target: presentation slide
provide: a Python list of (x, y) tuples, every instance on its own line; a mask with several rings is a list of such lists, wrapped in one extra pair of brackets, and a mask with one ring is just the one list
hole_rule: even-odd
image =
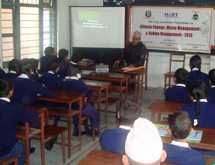
[(72, 45), (73, 47), (104, 48), (124, 48), (125, 38), (125, 8), (123, 7), (71, 7), (71, 31), (72, 31), (71, 35)]

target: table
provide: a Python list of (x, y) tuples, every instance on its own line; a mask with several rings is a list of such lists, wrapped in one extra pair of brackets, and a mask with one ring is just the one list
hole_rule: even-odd
[[(99, 150), (94, 150), (88, 154), (79, 164), (80, 165), (122, 165), (122, 155), (115, 153)], [(206, 164), (211, 165), (215, 163), (215, 157), (213, 156), (204, 155), (206, 162)], [(164, 162), (159, 164), (163, 165), (173, 165), (175, 164)]]
[[(108, 93), (112, 92), (111, 91), (111, 83), (109, 82), (96, 81), (90, 80), (82, 80), (87, 86), (90, 91), (97, 91), (98, 93), (98, 100), (92, 100), (91, 98), (90, 102), (97, 103), (98, 103), (98, 111), (100, 116), (100, 110), (101, 110), (100, 108), (101, 102), (105, 101), (105, 125), (101, 127), (99, 125), (100, 130), (104, 128), (107, 129), (107, 116), (108, 100)], [(101, 94), (103, 90), (105, 93), (105, 97), (101, 97)]]
[(151, 121), (154, 122), (155, 122), (155, 113), (158, 113), (158, 121), (160, 121), (161, 114), (171, 114), (169, 115), (173, 114), (173, 113), (178, 111), (182, 106), (188, 104), (186, 103), (174, 102), (162, 100), (157, 100), (153, 102), (148, 108), (150, 111), (151, 109), (152, 114)]
[[(122, 103), (122, 93), (125, 89), (125, 99), (127, 100), (128, 89), (128, 85), (130, 78), (130, 76), (129, 75), (114, 73), (109, 73), (108, 75), (102, 74), (97, 74), (93, 73), (91, 74), (87, 74), (89, 75), (83, 74), (82, 78), (83, 77), (85, 79), (95, 80), (100, 81), (112, 82), (116, 83), (120, 83), (120, 87), (118, 91), (118, 88), (114, 88), (113, 90), (118, 92), (119, 90), (120, 96), (120, 103)], [(126, 85), (126, 87), (123, 86), (123, 83), (127, 84)]]
[[(67, 103), (69, 108), (68, 109), (69, 114), (68, 121), (68, 156), (70, 159), (71, 155), (71, 150), (77, 146), (79, 146), (79, 150), (81, 150), (81, 120), (82, 104), (85, 104), (85, 94), (83, 93), (76, 92), (62, 91), (54, 90), (55, 96), (52, 98), (48, 98), (44, 96), (38, 96), (37, 99), (40, 100), (55, 102), (62, 103)], [(71, 145), (71, 117), (75, 114), (73, 113), (72, 112), (72, 103), (78, 103), (79, 105), (79, 142), (76, 144), (72, 146)]]

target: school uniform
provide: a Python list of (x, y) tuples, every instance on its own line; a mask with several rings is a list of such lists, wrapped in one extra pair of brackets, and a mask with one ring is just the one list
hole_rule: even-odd
[(196, 151), (189, 147), (187, 143), (177, 142), (173, 140), (171, 143), (172, 144), (163, 144), (163, 150), (165, 150), (167, 154), (167, 159), (166, 157), (165, 162), (182, 165), (206, 165), (206, 162), (204, 157), (200, 152)]
[(125, 154), (125, 150), (124, 148), (125, 142), (127, 135), (131, 129), (130, 127), (126, 126), (124, 126), (120, 125), (119, 128), (115, 129), (108, 129), (103, 132), (100, 138), (100, 143), (103, 150), (106, 151), (117, 153), (122, 155)]
[(51, 55), (47, 55), (40, 58), (40, 74), (43, 74), (48, 72), (48, 65), (49, 61), (51, 61), (53, 59), (57, 59), (57, 56)]
[[(90, 100), (91, 96), (92, 96), (87, 87), (85, 83), (81, 81), (79, 81), (77, 77), (68, 77), (63, 83), (62, 90), (74, 92), (78, 92), (85, 93), (85, 97), (87, 97), (87, 101)], [(93, 104), (87, 103), (82, 107), (82, 115), (89, 115), (92, 126), (97, 127), (100, 121), (100, 117), (97, 110), (91, 105)], [(78, 118), (73, 118), (74, 124), (74, 132), (78, 133)], [(79, 110), (79, 105), (77, 104), (72, 104), (72, 109), (77, 110)], [(86, 129), (88, 129), (87, 121), (86, 119), (83, 123)], [(85, 130), (87, 131), (89, 130)]]
[(213, 85), (209, 88), (209, 92), (210, 100), (209, 101), (214, 104), (215, 104), (215, 85)]
[(39, 82), (39, 76), (34, 74), (33, 72), (31, 75), (32, 80)]
[(65, 78), (67, 75), (67, 71), (69, 66), (71, 65), (73, 65), (64, 60), (61, 60), (60, 63), (60, 68), (57, 74), (62, 78)]
[(176, 86), (168, 88), (166, 91), (165, 95), (165, 99), (166, 101), (181, 102), (186, 103), (190, 103), (192, 102), (190, 98), (189, 97), (187, 88), (185, 84), (176, 84)]
[(15, 71), (11, 71), (5, 74), (6, 79), (7, 78), (12, 79), (18, 77), (18, 75)]
[(18, 160), (18, 164), (20, 165), (24, 165), (25, 163), (25, 144), (23, 143), (19, 143), (16, 139), (16, 126), (18, 122), (33, 122), (38, 118), (38, 114), (35, 110), (31, 109), (26, 109), (19, 105), (15, 103), (11, 103), (9, 99), (7, 98), (0, 98), (0, 159), (3, 159), (11, 157), (16, 155), (21, 154), (21, 156)]
[(199, 70), (198, 68), (193, 68), (191, 72), (189, 72), (189, 75), (188, 80), (186, 84), (186, 86), (188, 86), (190, 82), (197, 80), (201, 80), (205, 82), (208, 87), (210, 87), (209, 81), (208, 74), (201, 72), (200, 73), (200, 79), (198, 78)]
[(5, 76), (5, 71), (4, 70), (0, 68), (0, 78), (6, 77)]
[[(198, 121), (198, 125), (199, 127), (210, 128), (215, 129), (215, 105), (211, 103), (207, 102), (207, 100), (205, 99), (201, 99), (200, 102), (200, 116)], [(194, 119), (197, 119), (196, 110), (196, 101), (195, 101), (191, 103), (183, 106), (179, 109), (185, 111), (187, 111), (188, 112), (190, 117), (192, 121), (192, 123), (194, 123)]]
[(32, 106), (34, 102), (34, 98), (36, 94), (40, 94), (50, 98), (53, 97), (54, 97), (54, 92), (44, 87), (36, 81), (30, 80), (26, 74), (21, 74), (19, 77), (12, 79), (13, 83), (13, 87), (14, 91), (13, 95), (11, 98), (11, 102), (12, 102), (25, 105), (30, 105)]

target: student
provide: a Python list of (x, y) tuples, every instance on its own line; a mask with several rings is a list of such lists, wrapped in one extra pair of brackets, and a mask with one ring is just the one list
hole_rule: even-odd
[(1, 79), (0, 80), (0, 160), (4, 159), (21, 154), (21, 157), (18, 158), (18, 164), (20, 165), (24, 165), (26, 161), (25, 156), (26, 155), (25, 150), (25, 144), (23, 143), (19, 143), (19, 142), (16, 138), (16, 126), (18, 122), (33, 122), (37, 119), (39, 115), (38, 114), (35, 110), (31, 109), (26, 109), (19, 105), (20, 104), (12, 103), (10, 102), (10, 98), (13, 94), (13, 85), (11, 80), (7, 78), (3, 78)]
[(191, 101), (189, 97), (187, 88), (185, 84), (186, 84), (189, 74), (187, 70), (183, 68), (178, 68), (180, 69), (177, 69), (174, 76), (174, 81), (175, 79), (176, 85), (173, 87), (171, 87), (166, 90), (165, 96), (165, 100), (167, 101), (182, 102), (186, 103), (190, 103)]
[(9, 72), (7, 73), (6, 73), (5, 77), (10, 78), (11, 79), (19, 76), (19, 73), (20, 61), (16, 59), (14, 59), (10, 61), (8, 67)]
[(187, 111), (192, 121), (193, 126), (197, 126), (207, 128), (215, 128), (215, 105), (211, 103), (208, 102), (208, 90), (207, 86), (204, 82), (200, 80), (196, 80), (196, 81), (191, 82), (188, 87), (188, 91), (191, 99), (193, 102), (189, 104), (185, 105), (180, 108), (180, 110)]
[[(85, 93), (86, 100), (88, 101), (90, 100), (92, 96), (87, 87), (85, 83), (79, 80), (81, 77), (81, 70), (76, 66), (69, 66), (68, 69), (67, 73), (68, 77), (66, 79), (63, 83), (62, 89), (66, 91), (77, 92)], [(98, 125), (100, 121), (100, 117), (97, 110), (89, 103), (86, 103), (82, 108), (82, 115), (90, 115), (91, 127), (92, 129), (92, 126), (96, 128)], [(74, 129), (73, 136), (78, 136), (78, 123), (79, 119), (77, 118), (73, 118), (74, 124)], [(84, 120), (83, 122), (85, 129), (86, 132), (82, 132), (82, 134), (87, 134), (92, 135), (92, 130), (89, 129), (88, 125), (87, 120)], [(77, 110), (79, 110), (79, 108), (78, 104), (72, 104), (72, 109)]]
[(108, 129), (104, 131), (100, 137), (100, 142), (102, 149), (106, 151), (118, 153), (123, 155), (124, 154), (125, 154), (124, 146), (127, 135), (131, 129), (135, 120), (140, 117), (141, 108), (139, 104), (133, 101), (126, 101), (121, 107), (120, 111), (118, 113), (118, 117), (120, 121), (120, 125), (119, 128), (115, 129)]
[(5, 76), (5, 71), (3, 69), (2, 70), (0, 66), (0, 78), (6, 77)]
[(37, 82), (32, 80), (29, 78), (32, 72), (31, 65), (29, 61), (30, 60), (24, 60), (21, 65), (20, 70), (21, 75), (16, 78), (12, 79), (14, 86), (14, 93), (12, 97), (11, 96), (11, 101), (15, 103), (26, 105), (30, 105), (32, 106), (34, 102), (34, 98), (36, 94), (40, 94), (45, 96), (48, 97), (54, 97), (54, 92), (49, 90), (41, 85)]
[(39, 76), (37, 71), (38, 67), (38, 60), (33, 58), (32, 58), (28, 61), (30, 61), (32, 68), (31, 78), (35, 81), (39, 82)]
[(193, 132), (192, 126), (192, 122), (190, 118), (188, 113), (184, 111), (179, 111), (174, 113), (170, 119), (169, 124), (168, 133), (172, 136), (172, 140), (171, 144), (163, 144), (163, 149), (166, 151), (167, 155), (165, 162), (183, 165), (189, 165), (193, 164), (198, 165), (204, 165), (206, 164), (204, 156), (199, 152), (194, 150), (188, 146), (187, 139), (188, 135), (191, 135)]
[(58, 74), (61, 78), (65, 78), (67, 75), (68, 66), (73, 64), (67, 62), (69, 51), (65, 49), (60, 49), (58, 53), (60, 62), (60, 68), (58, 72)]
[(166, 157), (166, 153), (163, 149), (163, 146), (162, 141), (155, 125), (148, 120), (143, 118), (139, 118), (134, 122), (133, 127), (130, 132), (129, 132), (125, 142), (125, 153), (122, 157), (122, 161), (124, 165), (157, 165), (164, 161)]
[(45, 56), (41, 57), (40, 60), (40, 74), (43, 74), (48, 72), (47, 68), (48, 64), (49, 61), (53, 59), (57, 59), (57, 53), (53, 47), (46, 47), (44, 52), (45, 54)]
[(211, 86), (210, 88), (209, 86), (209, 92), (210, 100), (209, 101), (214, 104), (215, 104), (215, 69), (213, 69), (209, 71), (209, 82)]
[(191, 70), (191, 72), (189, 74), (188, 80), (186, 84), (188, 86), (190, 82), (197, 80), (201, 80), (205, 82), (208, 87), (209, 87), (209, 82), (208, 75), (205, 73), (201, 72), (201, 65), (202, 61), (200, 57), (197, 55), (195, 55), (191, 57), (190, 60), (190, 65), (189, 63)]

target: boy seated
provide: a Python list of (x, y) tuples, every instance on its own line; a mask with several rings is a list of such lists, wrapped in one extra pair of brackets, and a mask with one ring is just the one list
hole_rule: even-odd
[(127, 136), (127, 135), (131, 129), (134, 121), (140, 116), (141, 108), (139, 104), (135, 102), (131, 101), (126, 101), (121, 107), (120, 111), (118, 113), (118, 117), (120, 120), (120, 124), (119, 128), (115, 129), (108, 129), (103, 132), (100, 138), (100, 143), (103, 150), (116, 153), (123, 154), (125, 153), (124, 146), (125, 140)]
[(188, 113), (184, 111), (179, 111), (174, 113), (170, 119), (169, 124), (168, 133), (173, 136), (172, 137), (173, 140), (172, 140), (171, 144), (164, 144), (163, 147), (167, 154), (167, 157), (165, 161), (166, 162), (183, 165), (189, 165), (193, 164), (198, 165), (204, 165), (206, 164), (205, 159), (201, 153), (197, 151), (196, 151), (188, 146), (187, 139), (188, 135), (192, 134), (193, 132), (192, 126), (192, 122), (190, 118)]
[(168, 101), (181, 102), (188, 103), (192, 102), (189, 97), (187, 88), (185, 84), (186, 84), (189, 74), (189, 73), (186, 69), (182, 68), (178, 68), (180, 69), (177, 69), (174, 76), (174, 80), (176, 83), (176, 85), (167, 89), (165, 95), (165, 100)]
[(1, 79), (0, 80), (0, 160), (4, 159), (21, 154), (21, 157), (18, 158), (18, 164), (20, 165), (24, 165), (25, 163), (25, 144), (23, 143), (19, 143), (19, 142), (16, 138), (16, 126), (18, 122), (33, 122), (38, 118), (38, 114), (35, 110), (31, 109), (25, 109), (21, 106), (19, 104), (13, 103), (10, 102), (10, 98), (13, 94), (13, 88), (12, 81), (8, 78), (3, 78)]
[(122, 161), (124, 165), (158, 165), (165, 160), (166, 156), (166, 152), (163, 150), (163, 146), (162, 141), (154, 124), (149, 121), (149, 120), (141, 118), (139, 118), (134, 122), (133, 127), (130, 132), (129, 132), (125, 142), (125, 155), (122, 156)]
[(213, 103), (214, 105), (215, 103), (215, 69), (213, 69), (209, 71), (209, 82), (211, 86), (210, 88), (209, 86), (209, 94), (210, 98), (209, 102)]

